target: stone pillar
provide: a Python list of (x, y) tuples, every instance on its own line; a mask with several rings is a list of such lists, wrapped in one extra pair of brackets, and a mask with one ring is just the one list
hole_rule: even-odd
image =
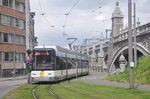
[(95, 47), (96, 42), (94, 38), (92, 46), (92, 57), (91, 55), (92, 61), (92, 65), (94, 69), (95, 72), (96, 70), (96, 65), (95, 60), (96, 58)]
[(126, 64), (126, 60), (124, 56), (122, 54), (119, 59), (120, 72), (123, 72), (125, 70)]
[(103, 49), (103, 47), (105, 43), (106, 42), (101, 42), (100, 45), (100, 53), (98, 54), (99, 58), (100, 71), (103, 72), (107, 72), (108, 67), (105, 63), (104, 58), (104, 53), (105, 53)]
[(94, 66), (95, 68), (94, 60), (95, 62), (95, 58), (93, 54), (92, 53), (90, 60), (91, 60), (90, 65), (92, 69), (92, 71), (95, 71)]

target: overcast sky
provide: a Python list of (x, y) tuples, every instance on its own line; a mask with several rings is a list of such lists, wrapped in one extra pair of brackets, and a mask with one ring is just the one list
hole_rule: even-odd
[[(102, 32), (105, 37), (105, 29), (111, 29), (111, 17), (116, 5), (116, 1), (119, 1), (120, 5), (120, 9), (121, 9), (124, 15), (124, 26), (126, 26), (127, 22), (127, 18), (128, 4), (128, 0), (79, 0), (78, 4), (73, 8), (68, 16), (64, 15), (70, 11), (70, 10), (78, 0), (30, 0), (31, 11), (35, 12), (36, 13), (35, 20), (35, 34), (38, 38), (39, 45), (57, 45), (65, 47), (69, 46), (66, 39), (69, 38), (78, 38), (78, 41), (75, 42), (74, 45), (81, 44), (84, 38), (89, 38), (95, 37), (100, 39)], [(150, 0), (131, 0), (136, 3), (137, 3), (137, 17), (139, 17), (141, 24), (144, 24), (150, 22)], [(66, 16), (67, 16), (67, 20), (66, 21)], [(63, 34), (68, 34), (66, 35)]]

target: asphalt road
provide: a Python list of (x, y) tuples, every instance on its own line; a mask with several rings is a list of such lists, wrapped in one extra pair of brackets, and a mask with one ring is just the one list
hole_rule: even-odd
[[(90, 83), (103, 85), (114, 86), (122, 87), (129, 88), (129, 83), (124, 83), (112, 82), (104, 80), (101, 79), (105, 76), (107, 75), (103, 73), (96, 73), (92, 72), (92, 74), (91, 72), (89, 76), (82, 77), (78, 79), (81, 81)], [(135, 84), (134, 88), (137, 89), (146, 91), (150, 91), (150, 85), (143, 85)]]
[(27, 78), (25, 77), (21, 78), (17, 78), (7, 79), (0, 79), (0, 99), (3, 99), (1, 98), (11, 90), (26, 83), (27, 83)]

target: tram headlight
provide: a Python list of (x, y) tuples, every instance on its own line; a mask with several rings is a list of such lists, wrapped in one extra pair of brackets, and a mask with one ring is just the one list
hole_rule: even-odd
[(48, 73), (48, 75), (51, 75), (51, 73)]
[(36, 73), (32, 73), (32, 75), (36, 75)]

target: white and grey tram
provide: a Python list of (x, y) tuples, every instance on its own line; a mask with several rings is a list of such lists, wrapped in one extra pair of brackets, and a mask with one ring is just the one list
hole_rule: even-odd
[(33, 55), (33, 66), (32, 70), (30, 74), (30, 82), (34, 83), (35, 82), (50, 82), (59, 81), (73, 77), (79, 76), (81, 75), (85, 75), (89, 73), (89, 66), (88, 57), (77, 52), (70, 50), (57, 46), (38, 46), (34, 48)]

